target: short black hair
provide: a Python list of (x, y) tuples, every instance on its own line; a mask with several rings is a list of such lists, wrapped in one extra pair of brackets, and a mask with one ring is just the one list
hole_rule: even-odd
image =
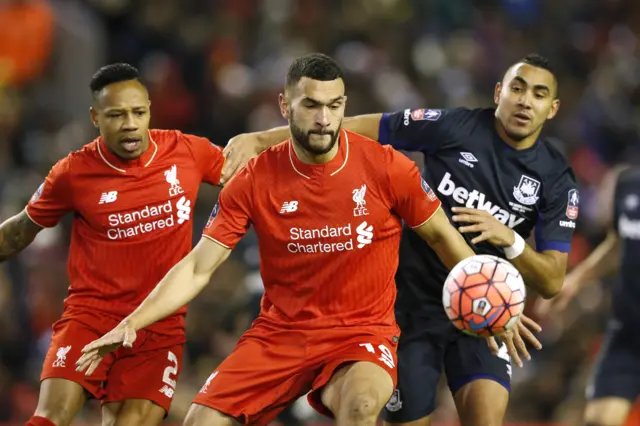
[(89, 86), (91, 91), (94, 96), (103, 89), (108, 86), (115, 83), (132, 80), (139, 80), (139, 72), (137, 68), (127, 63), (115, 63), (113, 64), (107, 65), (99, 69), (93, 76)]
[(557, 98), (559, 90), (558, 87), (558, 80), (557, 75), (555, 69), (547, 58), (539, 54), (535, 53), (532, 53), (527, 55), (517, 62), (516, 64), (524, 63), (534, 67), (544, 69), (551, 73), (554, 78), (555, 86), (555, 98)]
[(545, 57), (537, 53), (533, 53), (528, 55), (521, 59), (518, 63), (524, 63), (535, 67), (544, 69), (548, 71), (555, 77), (556, 77), (555, 69), (552, 66), (549, 60)]
[(324, 81), (330, 81), (343, 78), (343, 71), (337, 62), (332, 58), (327, 55), (320, 53), (312, 53), (296, 58), (292, 63), (287, 73), (285, 85), (288, 88), (298, 83), (304, 77), (310, 78), (315, 80)]

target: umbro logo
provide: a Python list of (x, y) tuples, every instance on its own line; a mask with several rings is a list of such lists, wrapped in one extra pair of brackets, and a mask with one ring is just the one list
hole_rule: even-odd
[(478, 160), (472, 153), (468, 152), (460, 152), (461, 159), (460, 157), (459, 162), (471, 168), (475, 168), (473, 163), (477, 163), (479, 161)]
[(117, 200), (118, 192), (116, 191), (109, 191), (111, 192), (106, 192), (102, 193), (99, 200), (99, 204), (113, 203)]
[(298, 205), (298, 201), (287, 201), (283, 203), (283, 204), (280, 211), (281, 214), (287, 213), (291, 213), (297, 211)]

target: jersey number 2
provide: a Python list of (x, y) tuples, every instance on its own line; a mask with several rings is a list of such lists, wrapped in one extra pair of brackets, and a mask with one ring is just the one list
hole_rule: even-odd
[(171, 377), (176, 376), (178, 371), (178, 361), (176, 355), (172, 352), (168, 350), (168, 359), (172, 364), (165, 368), (163, 375), (163, 382), (169, 386), (174, 389), (176, 388), (176, 380)]
[[(392, 353), (385, 345), (381, 344), (377, 346), (381, 353), (381, 355), (378, 359), (384, 363), (390, 368), (395, 368), (394, 358)], [(370, 343), (364, 343), (359, 345), (366, 348), (368, 352), (372, 353), (376, 353), (374, 346)]]

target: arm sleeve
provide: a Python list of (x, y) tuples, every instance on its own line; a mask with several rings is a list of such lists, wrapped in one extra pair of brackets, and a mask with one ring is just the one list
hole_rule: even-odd
[(247, 231), (251, 222), (251, 213), (253, 209), (253, 201), (252, 178), (250, 172), (246, 166), (242, 171), (223, 188), (214, 207), (203, 232), (203, 236), (208, 238), (218, 243), (227, 248), (232, 249), (240, 241)]
[(426, 223), (433, 215), (440, 206), (440, 202), (435, 193), (421, 176), (414, 162), (409, 159), (404, 155), (388, 147), (388, 162), (387, 167), (389, 180), (388, 185), (392, 202), (392, 208), (405, 222), (409, 227), (414, 228)]
[(453, 109), (410, 109), (389, 113), (384, 113), (380, 121), (379, 134), (379, 142), (384, 145), (388, 144), (399, 150), (422, 152), (426, 154), (432, 154), (454, 140), (455, 132), (468, 118), (470, 111), (463, 108)]
[(537, 251), (555, 250), (566, 253), (570, 251), (572, 239), (575, 227), (575, 221), (578, 217), (579, 203), (579, 193), (577, 184), (571, 170), (570, 169), (558, 179), (549, 192), (539, 212), (538, 220), (536, 224), (535, 237)]
[(183, 134), (184, 141), (189, 144), (197, 165), (201, 171), (203, 176), (203, 181), (214, 185), (219, 185), (223, 166), (225, 160), (221, 149), (206, 138), (192, 135)]
[(619, 200), (620, 186), (621, 180), (625, 172), (624, 170), (617, 175), (614, 187), (613, 200), (613, 208), (611, 209), (612, 213), (611, 224), (612, 228), (616, 234), (618, 234), (619, 218), (621, 213), (618, 200)]
[(69, 157), (65, 157), (53, 166), (45, 180), (36, 191), (31, 198), (26, 208), (27, 215), (36, 224), (44, 228), (56, 226), (63, 216), (74, 209), (70, 173)]

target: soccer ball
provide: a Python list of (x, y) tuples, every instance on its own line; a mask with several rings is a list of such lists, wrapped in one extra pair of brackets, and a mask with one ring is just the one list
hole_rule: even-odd
[(450, 272), (443, 286), (443, 305), (447, 315), (452, 322), (459, 330), (472, 335), (486, 337), (501, 334), (515, 325), (524, 309), (526, 293), (524, 282), (519, 272), (512, 264), (505, 260), (492, 255), (475, 255), (460, 262)]

